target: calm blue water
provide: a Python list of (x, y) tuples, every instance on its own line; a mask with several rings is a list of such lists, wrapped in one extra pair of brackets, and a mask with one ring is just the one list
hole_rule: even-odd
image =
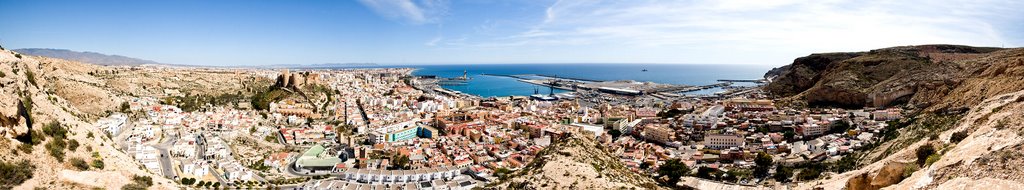
[[(521, 74), (542, 74), (558, 76), (599, 80), (624, 80), (647, 81), (672, 84), (701, 85), (716, 83), (718, 79), (759, 79), (772, 67), (765, 65), (710, 65), (688, 64), (462, 64), (460, 65), (424, 65), (390, 66), (386, 67), (406, 67), (419, 68), (412, 74), (417, 75), (435, 75), (441, 77), (460, 77), (465, 69), (472, 79), (467, 85), (442, 86), (446, 88), (484, 97), (519, 95), (529, 95), (534, 93), (535, 88), (539, 88), (540, 93), (547, 95), (549, 88), (520, 82), (513, 78), (479, 75), (483, 73), (512, 75)], [(714, 93), (713, 89), (709, 91), (700, 93)], [(555, 88), (555, 93), (564, 92)], [(643, 72), (644, 68), (649, 71)]]

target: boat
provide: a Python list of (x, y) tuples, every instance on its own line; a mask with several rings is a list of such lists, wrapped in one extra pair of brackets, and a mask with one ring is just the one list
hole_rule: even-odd
[(647, 69), (643, 69), (642, 72), (647, 72), (648, 70)]

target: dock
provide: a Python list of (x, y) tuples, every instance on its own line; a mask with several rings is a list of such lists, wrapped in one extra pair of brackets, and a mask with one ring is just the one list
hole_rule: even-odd
[(538, 76), (556, 79), (571, 80), (589, 82), (605, 82), (602, 80), (586, 79), (582, 78), (568, 77), (561, 77), (552, 75), (540, 74), (534, 74), (532, 75)]
[(529, 80), (529, 78), (524, 77), (520, 75), (516, 75), (498, 74), (493, 74), (483, 73), (479, 75), (487, 76), (491, 76), (506, 77), (518, 79)]
[(678, 86), (662, 88), (652, 89), (642, 92), (645, 94), (668, 93), (666, 92), (675, 93), (682, 93), (703, 90), (712, 88), (729, 86), (733, 83), (729, 82), (720, 82), (715, 84), (696, 86)]
[(743, 82), (760, 83), (766, 83), (767, 81), (767, 79), (719, 79), (716, 81), (723, 82)]

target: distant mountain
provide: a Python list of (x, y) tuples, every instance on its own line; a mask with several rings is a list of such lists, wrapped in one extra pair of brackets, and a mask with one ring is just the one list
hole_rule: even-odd
[(16, 49), (12, 51), (29, 55), (49, 57), (69, 60), (101, 65), (134, 65), (157, 64), (163, 64), (154, 61), (135, 58), (118, 55), (110, 55), (93, 52), (81, 52), (64, 49), (34, 48), (26, 48), (22, 49)]

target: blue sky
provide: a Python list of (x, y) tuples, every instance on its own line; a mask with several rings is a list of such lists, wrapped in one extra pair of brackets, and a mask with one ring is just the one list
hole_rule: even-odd
[(816, 52), (860, 51), (892, 46), (943, 43), (988, 46), (1018, 47), (1024, 44), (1023, 3), (1019, 1), (873, 1), (827, 0), (818, 1), (716, 0), (657, 1), (653, 0), (610, 1), (592, 0), (483, 0), (461, 1), (433, 0), (249, 1), (38, 1), (0, 0), (0, 43), (7, 48), (56, 48), (115, 54), (177, 64), (210, 65), (249, 65), (369, 62), (391, 64), (478, 63), (675, 63), (784, 65), (796, 57)]

